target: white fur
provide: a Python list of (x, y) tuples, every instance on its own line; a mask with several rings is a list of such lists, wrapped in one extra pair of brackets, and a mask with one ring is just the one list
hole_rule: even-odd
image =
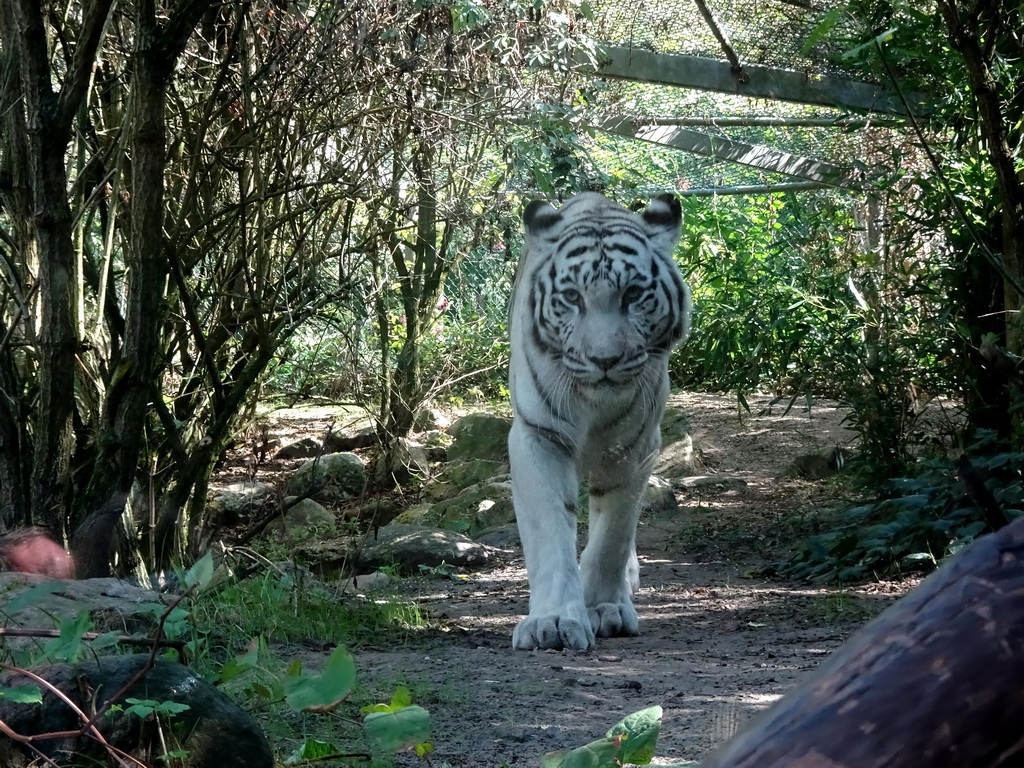
[[(646, 341), (623, 311), (621, 294), (599, 279), (584, 292), (585, 312), (568, 311), (561, 327), (559, 355), (542, 354), (532, 340), (529, 302), (530, 282), (542, 278), (536, 274), (558, 228), (554, 226), (532, 233), (528, 225), (526, 251), (518, 272), (511, 310), (511, 345), (510, 385), (516, 418), (509, 439), (513, 497), (531, 590), (529, 614), (513, 631), (514, 649), (553, 648), (587, 649), (599, 637), (638, 634), (638, 616), (631, 599), (639, 586), (639, 566), (634, 543), (641, 497), (660, 445), (659, 426), (669, 388), (667, 353), (651, 354), (638, 372), (623, 373), (616, 364), (605, 372), (593, 360), (636, 357), (637, 348)], [(589, 484), (589, 540), (577, 562), (577, 501), (581, 481)], [(599, 195), (589, 195), (572, 209), (577, 215), (600, 216), (606, 208), (621, 217), (622, 209)], [(663, 227), (651, 227), (650, 242), (670, 256), (678, 236), (678, 228), (666, 234)], [(683, 285), (684, 333), (689, 329), (689, 290)], [(542, 209), (542, 215), (555, 215), (554, 209)], [(548, 397), (538, 388), (536, 379), (543, 383)]]

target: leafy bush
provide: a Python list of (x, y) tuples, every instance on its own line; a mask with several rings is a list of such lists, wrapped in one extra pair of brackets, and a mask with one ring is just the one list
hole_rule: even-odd
[[(948, 460), (937, 460), (921, 463), (922, 472), (915, 477), (892, 480), (888, 483), (886, 497), (841, 512), (835, 529), (807, 540), (790, 560), (778, 569), (782, 575), (818, 581), (857, 581), (888, 572), (933, 566), (944, 557), (954, 553), (990, 527), (983, 514), (969, 496), (963, 479), (958, 477)], [(967, 452), (972, 465), (1006, 516), (1012, 520), (1024, 511), (1024, 453), (1012, 451), (990, 431), (983, 431)]]
[(857, 325), (847, 284), (852, 267), (846, 237), (851, 227), (849, 200), (823, 195), (812, 200), (787, 193), (746, 197), (717, 197), (710, 206), (705, 200), (684, 199), (684, 253), (680, 260), (694, 290), (695, 326), (693, 338), (673, 357), (673, 375), (688, 386), (721, 391), (797, 390), (821, 392), (832, 386), (834, 375), (830, 351), (838, 343), (855, 338)]

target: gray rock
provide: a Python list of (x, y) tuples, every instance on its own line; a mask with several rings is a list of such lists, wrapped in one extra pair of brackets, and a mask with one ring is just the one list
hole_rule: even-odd
[(674, 479), (689, 476), (695, 472), (696, 462), (689, 418), (679, 406), (669, 405), (665, 411), (661, 424), (662, 449), (654, 469), (655, 474), (667, 479)]
[(368, 536), (358, 557), (358, 569), (365, 572), (395, 563), (408, 572), (415, 572), (419, 566), (436, 567), (442, 564), (459, 567), (482, 567), (492, 560), (492, 550), (456, 532), (421, 526), (393, 523), (378, 530), (376, 537)]
[(475, 540), (479, 543), (498, 549), (509, 550), (519, 547), (521, 542), (517, 523), (514, 522), (496, 526), (486, 529), (476, 536)]
[(466, 415), (450, 426), (447, 431), (456, 440), (448, 449), (448, 457), (450, 461), (461, 459), (486, 459), (507, 462), (508, 458), (507, 441), (512, 419), (483, 412)]
[(323, 446), (320, 441), (312, 437), (306, 437), (285, 446), (275, 453), (274, 460), (290, 460), (302, 458), (311, 458), (320, 454), (323, 450)]
[[(277, 536), (283, 536), (287, 541), (294, 542), (303, 541), (326, 534), (332, 534), (336, 529), (336, 519), (334, 513), (312, 499), (307, 498), (297, 502), (286, 510), (283, 516), (270, 523), (267, 528), (268, 532)], [(285, 497), (286, 506), (296, 497)]]
[(351, 499), (362, 494), (366, 484), (366, 475), (362, 460), (359, 456), (351, 453), (338, 453), (324, 455), (306, 462), (295, 471), (286, 483), (286, 490), (289, 495), (309, 495), (318, 500), (329, 502)]
[(390, 446), (390, 457), (382, 453), (375, 464), (374, 481), (379, 486), (404, 485), (415, 477), (423, 478), (429, 474), (430, 466), (426, 447), (405, 438), (400, 438)]
[[(75, 618), (81, 611), (87, 611), (94, 625), (94, 630), (100, 632), (116, 631), (128, 634), (148, 634), (156, 629), (160, 612), (170, 597), (116, 578), (99, 578), (79, 580), (57, 581), (45, 576), (17, 573), (0, 573), (0, 602), (4, 607), (4, 621), (12, 625), (48, 629), (57, 627), (62, 620)], [(38, 639), (6, 637), (4, 643), (5, 647), (17, 655), (27, 650), (38, 650)]]
[(664, 445), (654, 467), (654, 473), (661, 477), (668, 479), (676, 479), (691, 476), (695, 470), (696, 464), (692, 438), (687, 435), (681, 439)]
[(340, 576), (351, 573), (359, 543), (350, 537), (323, 540), (313, 539), (305, 541), (295, 547), (295, 557), (308, 566), (308, 570), (316, 579), (328, 582), (336, 579)]
[(438, 502), (432, 506), (429, 517), (436, 520), (440, 527), (467, 533), (472, 536), (487, 528), (516, 521), (511, 495), (511, 482), (489, 482), (469, 487), (456, 497)]
[(649, 478), (642, 502), (642, 509), (653, 514), (658, 514), (678, 510), (678, 505), (672, 485), (658, 476), (653, 475)]
[[(131, 685), (127, 685), (148, 662), (149, 653), (93, 658), (73, 664), (49, 665), (32, 670), (72, 700), (82, 711), (91, 712), (106, 699), (128, 687), (114, 702), (126, 708), (128, 698), (185, 704), (188, 708), (175, 715), (161, 715), (159, 725), (150, 717), (108, 711), (95, 724), (107, 742), (148, 765), (157, 765), (161, 755), (181, 749), (187, 756), (174, 763), (191, 768), (273, 768), (273, 751), (256, 722), (221, 691), (184, 666), (157, 656), (153, 667)], [(51, 691), (44, 690), (41, 704), (23, 704), (0, 698), (0, 719), (16, 733), (27, 736), (45, 733), (78, 731), (82, 725), (76, 714)], [(88, 760), (89, 765), (105, 765), (106, 750), (94, 738), (67, 738), (35, 741), (35, 747), (49, 759), (63, 761), (69, 753)], [(38, 765), (38, 757), (14, 740), (0, 738), (0, 764), (5, 768), (25, 768)], [(0, 674), (0, 688), (37, 684), (17, 671)]]
[(490, 480), (498, 478), (506, 479), (509, 471), (508, 463), (485, 459), (467, 459), (447, 462), (438, 473), (424, 488), (425, 493), (431, 498), (440, 500), (453, 497), (466, 488)]
[(416, 412), (414, 418), (413, 430), (418, 433), (445, 429), (450, 426), (451, 420), (444, 412), (436, 408), (426, 407), (421, 407)]
[(359, 519), (372, 526), (378, 527), (389, 524), (403, 511), (395, 499), (386, 497), (380, 497), (369, 502), (361, 507), (359, 511)]
[(395, 523), (425, 526), (436, 526), (438, 522), (437, 517), (432, 514), (433, 504), (429, 503), (421, 503), (409, 507), (403, 510), (391, 521)]
[(272, 486), (256, 481), (241, 481), (224, 486), (212, 486), (207, 497), (207, 519), (210, 524), (219, 525), (231, 525), (265, 511), (276, 501), (276, 491)]
[(660, 427), (663, 444), (670, 444), (691, 436), (691, 424), (689, 418), (683, 410), (677, 406), (668, 405), (665, 410)]
[(392, 583), (393, 578), (384, 572), (379, 571), (375, 571), (371, 573), (359, 575), (347, 580), (342, 587), (342, 592), (349, 594), (361, 593), (383, 589)]
[(361, 427), (353, 427), (332, 433), (325, 438), (324, 449), (327, 453), (347, 452), (359, 449), (372, 447), (380, 443), (380, 439), (376, 429), (372, 424), (365, 424)]
[(737, 489), (746, 487), (746, 481), (738, 477), (727, 475), (704, 475), (684, 478), (678, 482), (681, 486), (688, 489), (710, 488), (729, 489)]

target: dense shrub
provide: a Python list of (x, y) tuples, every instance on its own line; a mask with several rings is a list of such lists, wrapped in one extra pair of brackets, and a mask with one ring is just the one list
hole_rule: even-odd
[[(778, 570), (784, 575), (819, 581), (856, 581), (894, 571), (933, 566), (944, 557), (956, 552), (976, 536), (994, 527), (969, 492), (962, 477), (947, 459), (932, 459), (917, 466), (913, 476), (888, 481), (882, 498), (841, 512), (832, 530), (804, 541), (793, 557)], [(1004, 516), (1013, 519), (1024, 512), (1024, 453), (1011, 450), (990, 431), (983, 431), (965, 453), (976, 476), (982, 480)]]

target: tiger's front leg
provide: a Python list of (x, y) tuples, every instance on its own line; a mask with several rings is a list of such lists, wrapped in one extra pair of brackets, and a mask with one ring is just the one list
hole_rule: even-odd
[(578, 477), (573, 458), (567, 450), (534, 430), (521, 419), (515, 419), (509, 438), (513, 499), (530, 585), (529, 615), (513, 630), (513, 647), (517, 649), (586, 649), (594, 645), (595, 638), (585, 603), (576, 554)]
[(639, 633), (638, 616), (631, 599), (639, 587), (639, 567), (635, 547), (636, 528), (638, 523), (641, 497), (647, 480), (647, 472), (633, 471), (619, 486), (601, 487), (599, 479), (592, 479), (589, 504), (589, 539), (579, 561), (585, 600), (592, 629), (597, 637), (633, 636)]

